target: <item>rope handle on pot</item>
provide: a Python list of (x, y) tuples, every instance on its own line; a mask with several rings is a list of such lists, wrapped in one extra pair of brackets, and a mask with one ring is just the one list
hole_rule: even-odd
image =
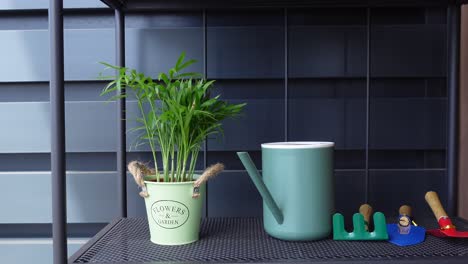
[(144, 164), (138, 161), (133, 161), (128, 164), (128, 169), (130, 173), (131, 173), (136, 183), (141, 189), (139, 193), (139, 195), (143, 198), (145, 198), (149, 196), (146, 186), (144, 182), (144, 176), (147, 175), (153, 174), (155, 173)]
[[(151, 175), (155, 173), (155, 171), (147, 167), (144, 163), (137, 161), (133, 161), (128, 164), (128, 170), (132, 175), (136, 183), (142, 190), (138, 193), (141, 197), (145, 198), (149, 196), (144, 180), (144, 175)], [(207, 168), (199, 178), (194, 182), (193, 187), (193, 191), (192, 198), (198, 198), (200, 195), (200, 186), (224, 170), (224, 165), (221, 163), (217, 163)]]
[(198, 198), (200, 195), (200, 186), (209, 180), (209, 179), (214, 177), (222, 171), (224, 170), (224, 165), (221, 163), (217, 163), (213, 165), (206, 168), (202, 175), (194, 182), (194, 186), (193, 191), (192, 198)]

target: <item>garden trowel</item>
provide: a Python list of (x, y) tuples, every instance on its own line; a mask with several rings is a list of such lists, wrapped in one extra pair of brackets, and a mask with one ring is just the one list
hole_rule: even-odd
[(411, 207), (404, 205), (400, 207), (399, 212), (398, 222), (395, 224), (387, 224), (387, 229), (389, 237), (389, 242), (399, 246), (405, 246), (414, 245), (423, 242), (425, 239), (425, 234), (426, 230), (423, 228), (418, 226), (412, 221), (411, 216)]
[(442, 205), (436, 192), (431, 191), (426, 193), (425, 198), (426, 202), (428, 203), (434, 214), (438, 222), (440, 229), (428, 230), (427, 233), (438, 237), (445, 237), (464, 238), (468, 238), (468, 231), (462, 232), (464, 231), (457, 231), (456, 228), (451, 221), (444, 209)]
[(374, 228), (374, 232), (369, 232), (369, 225), (370, 217), (373, 211), (371, 205), (365, 204), (360, 206), (359, 213), (355, 213), (353, 216), (353, 226), (354, 230), (350, 233), (345, 230), (344, 223), (344, 219), (343, 215), (339, 213), (335, 213), (333, 216), (333, 239), (336, 240), (387, 240), (388, 236), (385, 217), (383, 213), (377, 212), (373, 214)]

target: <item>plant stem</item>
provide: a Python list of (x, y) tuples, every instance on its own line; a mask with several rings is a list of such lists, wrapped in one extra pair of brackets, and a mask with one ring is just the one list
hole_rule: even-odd
[(157, 159), (156, 152), (154, 144), (153, 136), (147, 123), (146, 116), (144, 111), (143, 106), (141, 102), (141, 98), (137, 95), (137, 100), (140, 111), (142, 115), (142, 117), (148, 137), (149, 144), (152, 152), (154, 163), (156, 178), (159, 183), (159, 177)]

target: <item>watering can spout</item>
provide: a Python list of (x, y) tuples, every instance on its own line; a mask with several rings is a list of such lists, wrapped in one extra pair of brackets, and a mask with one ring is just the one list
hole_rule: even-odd
[(237, 154), (246, 169), (254, 184), (260, 193), (264, 201), (268, 208), (271, 212), (278, 224), (283, 224), (283, 215), (281, 211), (271, 195), (271, 194), (264, 183), (255, 165), (247, 152), (237, 152)]

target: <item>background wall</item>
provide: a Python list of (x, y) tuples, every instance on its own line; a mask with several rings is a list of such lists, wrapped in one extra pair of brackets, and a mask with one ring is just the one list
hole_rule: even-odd
[[(225, 138), (209, 138), (206, 158), (199, 161), (198, 168), (217, 162), (224, 162), (228, 169), (209, 184), (205, 211), (208, 217), (248, 217), (261, 215), (261, 200), (235, 154), (238, 150), (249, 150), (261, 168), (260, 143), (289, 140), (326, 140), (335, 142), (336, 210), (350, 216), (365, 200), (365, 135), (367, 51), (367, 10), (348, 9), (291, 9), (285, 26), (284, 10), (229, 11), (221, 10), (207, 12), (207, 75), (209, 79), (217, 79), (217, 88), (222, 97), (231, 101), (249, 103), (242, 118), (225, 122)], [(395, 214), (402, 203), (413, 205), (416, 218), (431, 214), (422, 197), (427, 190), (437, 190), (445, 202), (446, 82), (446, 10), (442, 8), (379, 9), (371, 9), (370, 46), (370, 109), (369, 202), (376, 209), (390, 215)], [(50, 263), (50, 225), (51, 221), (49, 97), (48, 90), (49, 68), (48, 58), (47, 1), (12, 0), (0, 2), (0, 123), (4, 125), (0, 131), (0, 236), (0, 262), (14, 259), (16, 263), (33, 259)], [(116, 106), (112, 103), (104, 103), (99, 94), (105, 83), (96, 79), (103, 68), (98, 61), (114, 62), (114, 31), (113, 14), (96, 0), (78, 1), (65, 1), (65, 6), (71, 8), (65, 15), (65, 50), (68, 218), (73, 251), (117, 215), (115, 162), (116, 136)], [(127, 15), (126, 23), (127, 65), (154, 76), (173, 65), (182, 50), (199, 61), (191, 70), (203, 72), (203, 25), (202, 12), (152, 12)], [(128, 178), (129, 216), (144, 216), (143, 203), (132, 180)], [(134, 136), (128, 135), (128, 159), (150, 160), (145, 148), (135, 149), (131, 147)], [(135, 101), (128, 100), (128, 116), (133, 117), (136, 112)], [(285, 64), (288, 68), (288, 94), (285, 98)], [(128, 127), (135, 123), (129, 118)]]

